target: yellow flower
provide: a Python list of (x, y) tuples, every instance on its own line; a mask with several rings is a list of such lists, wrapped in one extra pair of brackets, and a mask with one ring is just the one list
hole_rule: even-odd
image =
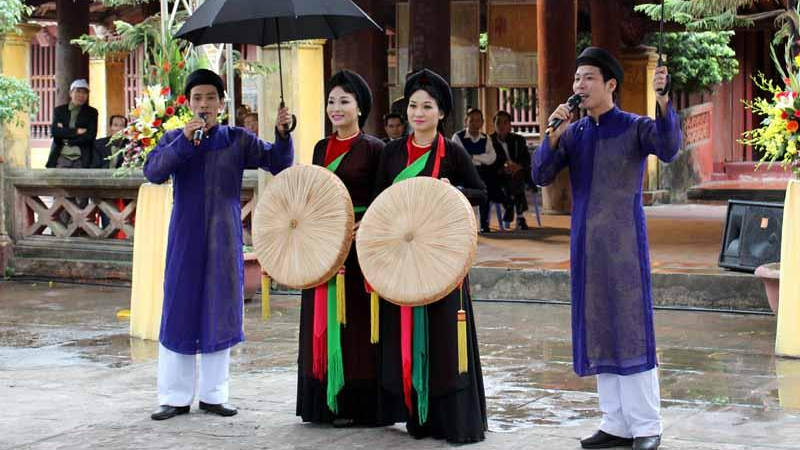
[(795, 56), (794, 61), (795, 59), (795, 64), (799, 66), (800, 66), (800, 55), (796, 55), (798, 56)]

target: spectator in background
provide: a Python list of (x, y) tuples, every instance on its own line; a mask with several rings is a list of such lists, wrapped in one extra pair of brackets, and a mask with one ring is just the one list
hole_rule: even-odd
[(89, 93), (89, 85), (85, 79), (77, 79), (70, 85), (70, 100), (68, 104), (58, 106), (54, 109), (52, 117), (51, 132), (53, 139), (50, 155), (46, 164), (46, 168), (90, 168), (92, 161), (93, 149), (97, 131), (98, 111), (94, 108), (88, 105)]
[(240, 104), (236, 109), (236, 116), (235, 114), (236, 126), (242, 127), (245, 117), (252, 112), (249, 106), (245, 104)]
[(252, 132), (258, 137), (259, 131), (259, 123), (258, 125), (259, 118), (257, 113), (252, 113), (252, 112), (245, 115), (243, 119), (242, 126), (246, 129)]
[(511, 116), (508, 112), (501, 110), (496, 113), (494, 119), (495, 132), (490, 136), (495, 150), (505, 155), (506, 161), (500, 171), (500, 180), (506, 195), (505, 213), (503, 218), (504, 228), (509, 229), (516, 212), (517, 222), (517, 229), (526, 230), (528, 226), (523, 214), (528, 208), (525, 188), (526, 182), (532, 185), (531, 172), (531, 157), (524, 137), (511, 131)]
[(109, 129), (108, 136), (95, 141), (93, 154), (91, 168), (110, 168), (114, 169), (120, 167), (122, 160), (121, 155), (117, 155), (112, 162), (109, 158), (126, 145), (126, 141), (118, 140), (113, 143), (110, 141), (113, 136), (124, 129), (128, 123), (126, 118), (121, 115), (112, 115), (109, 121)]
[(506, 200), (500, 183), (499, 172), (506, 160), (504, 153), (498, 153), (494, 147), (491, 139), (481, 131), (484, 124), (484, 117), (482, 111), (477, 108), (470, 108), (465, 119), (466, 128), (454, 134), (451, 140), (463, 146), (471, 157), (481, 179), (486, 184), (488, 196), (486, 201), (479, 206), (480, 216), (480, 228), (482, 233), (490, 233), (490, 202), (505, 204)]
[(406, 135), (406, 124), (401, 114), (395, 113), (388, 113), (383, 116), (384, 127), (387, 137), (382, 140), (387, 143), (392, 140), (400, 138)]

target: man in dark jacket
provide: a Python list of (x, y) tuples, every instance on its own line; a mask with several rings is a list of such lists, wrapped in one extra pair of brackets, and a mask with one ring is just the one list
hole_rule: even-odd
[(494, 148), (498, 154), (502, 153), (506, 156), (506, 160), (500, 170), (500, 177), (506, 196), (505, 213), (503, 219), (504, 227), (508, 229), (516, 214), (517, 218), (517, 229), (526, 230), (528, 226), (523, 214), (528, 208), (527, 199), (525, 193), (525, 184), (532, 185), (531, 174), (531, 157), (524, 137), (515, 133), (511, 132), (511, 117), (509, 113), (501, 110), (496, 113), (494, 119), (495, 132), (491, 136)]
[(53, 138), (50, 155), (46, 164), (46, 168), (89, 168), (92, 162), (93, 148), (97, 132), (98, 111), (88, 105), (89, 87), (86, 79), (77, 79), (70, 85), (70, 103), (56, 107), (53, 112), (51, 131)]

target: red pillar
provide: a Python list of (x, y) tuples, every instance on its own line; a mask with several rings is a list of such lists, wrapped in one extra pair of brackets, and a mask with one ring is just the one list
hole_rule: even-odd
[[(577, 21), (577, 0), (537, 0), (538, 92), (541, 130), (546, 129), (548, 117), (556, 107), (572, 95), (572, 83), (574, 76)], [(553, 183), (543, 189), (543, 210), (552, 213), (569, 213), (571, 209), (571, 197), (568, 171), (564, 169)]]
[[(410, 70), (427, 68), (439, 74), (450, 83), (450, 61), (451, 57), (450, 48), (450, 0), (409, 0), (410, 33), (409, 40)], [(456, 118), (451, 113), (444, 123), (446, 135), (450, 135), (463, 118)]]
[(56, 69), (56, 103), (60, 105), (69, 102), (69, 85), (77, 78), (89, 79), (89, 57), (81, 51), (80, 47), (70, 44), (71, 40), (89, 33), (89, 0), (56, 0), (57, 26)]
[[(348, 69), (358, 73), (364, 78), (371, 88), (373, 96), (373, 104), (371, 113), (364, 127), (365, 132), (381, 137), (384, 133), (382, 123), (382, 116), (389, 111), (389, 102), (387, 84), (388, 77), (387, 42), (385, 34), (373, 28), (348, 35), (333, 41), (331, 71), (335, 72), (342, 69)], [(394, 8), (393, 4), (386, 5), (384, 1), (378, 0), (355, 0), (355, 3), (383, 28), (389, 23), (389, 8)]]
[(620, 23), (622, 4), (617, 0), (591, 0), (590, 7), (590, 13), (592, 40), (592, 45), (604, 48), (617, 58), (619, 59), (620, 55), (621, 37), (621, 30)]

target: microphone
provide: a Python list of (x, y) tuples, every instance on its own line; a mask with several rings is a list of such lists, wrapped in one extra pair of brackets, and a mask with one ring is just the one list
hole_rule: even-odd
[[(570, 112), (573, 112), (578, 106), (583, 99), (580, 94), (573, 94), (567, 101), (568, 106)], [(563, 120), (558, 118), (553, 118), (548, 124), (545, 134), (548, 135), (554, 130), (558, 128), (563, 122)]]
[[(195, 131), (193, 136), (194, 146), (198, 147), (200, 144), (204, 134), (204, 128), (200, 128)], [(207, 121), (207, 113), (200, 113), (198, 118), (202, 119), (205, 124)]]

